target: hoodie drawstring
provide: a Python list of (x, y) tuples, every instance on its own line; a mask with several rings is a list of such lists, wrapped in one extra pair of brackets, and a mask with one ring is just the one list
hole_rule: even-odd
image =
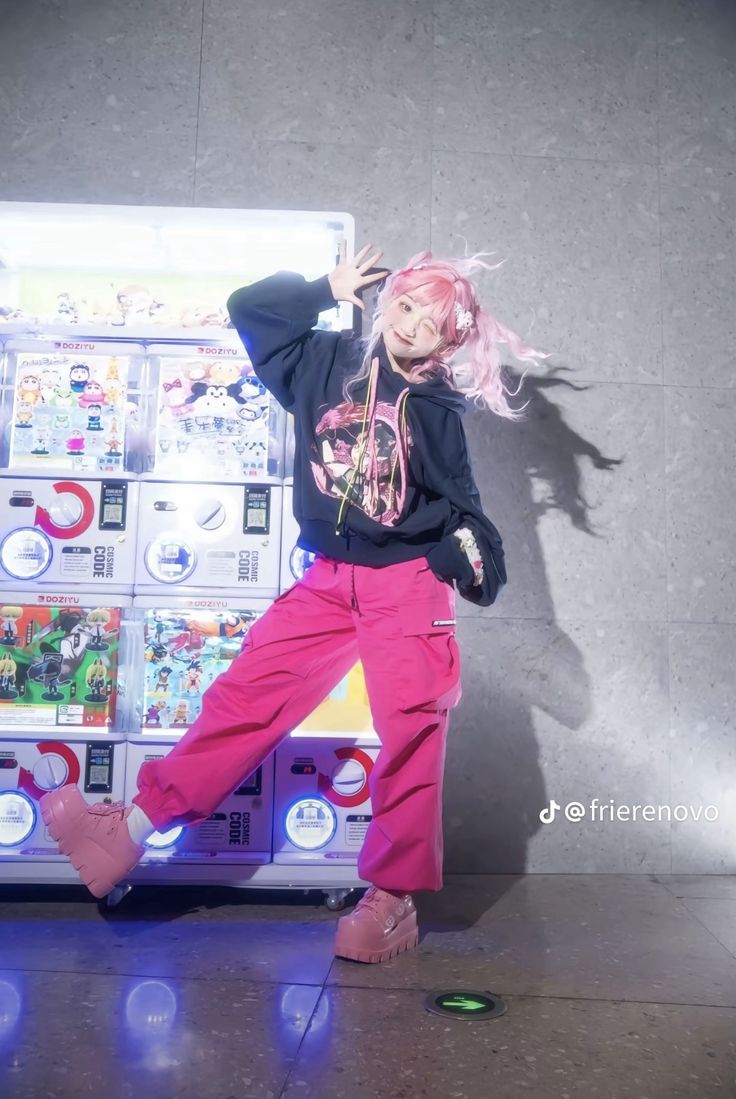
[[(378, 474), (378, 460), (375, 441), (375, 407), (377, 399), (379, 362), (376, 358), (369, 377), (368, 395), (365, 406), (363, 422), (361, 430), (361, 446), (347, 488), (344, 492), (338, 516), (338, 523), (334, 533), (339, 534), (343, 510), (358, 470), (362, 468), (364, 452), (368, 446), (368, 460), (366, 473), (369, 489), (369, 506), (373, 509), (377, 503), (379, 491)], [(400, 408), (400, 426), (398, 432), (396, 451), (392, 467), (389, 488), (389, 507), (391, 503), (391, 493), (395, 494), (393, 483), (397, 463), (403, 458), (402, 464), (405, 470), (407, 455), (405, 412), (409, 391), (408, 386), (400, 395), (398, 404)], [(366, 422), (370, 415), (369, 431), (366, 436)]]

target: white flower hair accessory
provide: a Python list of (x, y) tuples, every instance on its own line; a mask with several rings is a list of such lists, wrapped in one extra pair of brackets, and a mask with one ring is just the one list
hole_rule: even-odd
[(456, 301), (455, 308), (456, 329), (459, 331), (464, 331), (468, 330), (474, 326), (474, 319), (473, 314), (469, 311), (464, 309), (460, 303)]

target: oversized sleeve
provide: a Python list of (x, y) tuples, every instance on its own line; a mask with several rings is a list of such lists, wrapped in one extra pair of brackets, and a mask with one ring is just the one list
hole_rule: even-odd
[(232, 323), (244, 345), (257, 376), (286, 410), (293, 411), (298, 399), (297, 391), (304, 377), (315, 383), (317, 369), (329, 359), (334, 359), (340, 333), (313, 330), (320, 313), (336, 305), (327, 275), (309, 282), (298, 272), (280, 271), (275, 274), (233, 292), (228, 299), (227, 307)]
[[(456, 583), (458, 591), (463, 598), (480, 606), (487, 606), (494, 603), (507, 580), (504, 549), (500, 533), (484, 512), (480, 495), (471, 469), (466, 438), (460, 414), (449, 409), (444, 424), (440, 443), (431, 449), (432, 460), (424, 463), (430, 489), (447, 497), (452, 505), (452, 518), (440, 542), (427, 553), (427, 559), (432, 569), (441, 579)], [(483, 567), (481, 584), (477, 584), (474, 569), (456, 533), (462, 528), (470, 530), (480, 553)]]

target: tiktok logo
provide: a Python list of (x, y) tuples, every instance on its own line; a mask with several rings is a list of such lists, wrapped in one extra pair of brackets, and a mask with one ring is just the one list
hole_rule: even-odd
[(539, 812), (539, 818), (542, 823), (551, 823), (554, 819), (556, 811), (560, 810), (561, 806), (553, 798), (547, 807)]

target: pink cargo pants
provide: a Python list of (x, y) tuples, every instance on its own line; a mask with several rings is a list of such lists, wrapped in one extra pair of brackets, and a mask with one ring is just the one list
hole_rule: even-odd
[(145, 762), (138, 775), (139, 792), (134, 799), (158, 829), (201, 822), (317, 707), (360, 658), (363, 665), (372, 718), (382, 745), (370, 778), (372, 816), (358, 860), (358, 872), (363, 879), (387, 890), (441, 890), (443, 852), (442, 791), (449, 712), (461, 699), (461, 663), (455, 635), (455, 589), (434, 575), (425, 557), (381, 567), (351, 565), (319, 554), (300, 580), (278, 598), (250, 628), (240, 654), (204, 693), (202, 714), (163, 760)]

